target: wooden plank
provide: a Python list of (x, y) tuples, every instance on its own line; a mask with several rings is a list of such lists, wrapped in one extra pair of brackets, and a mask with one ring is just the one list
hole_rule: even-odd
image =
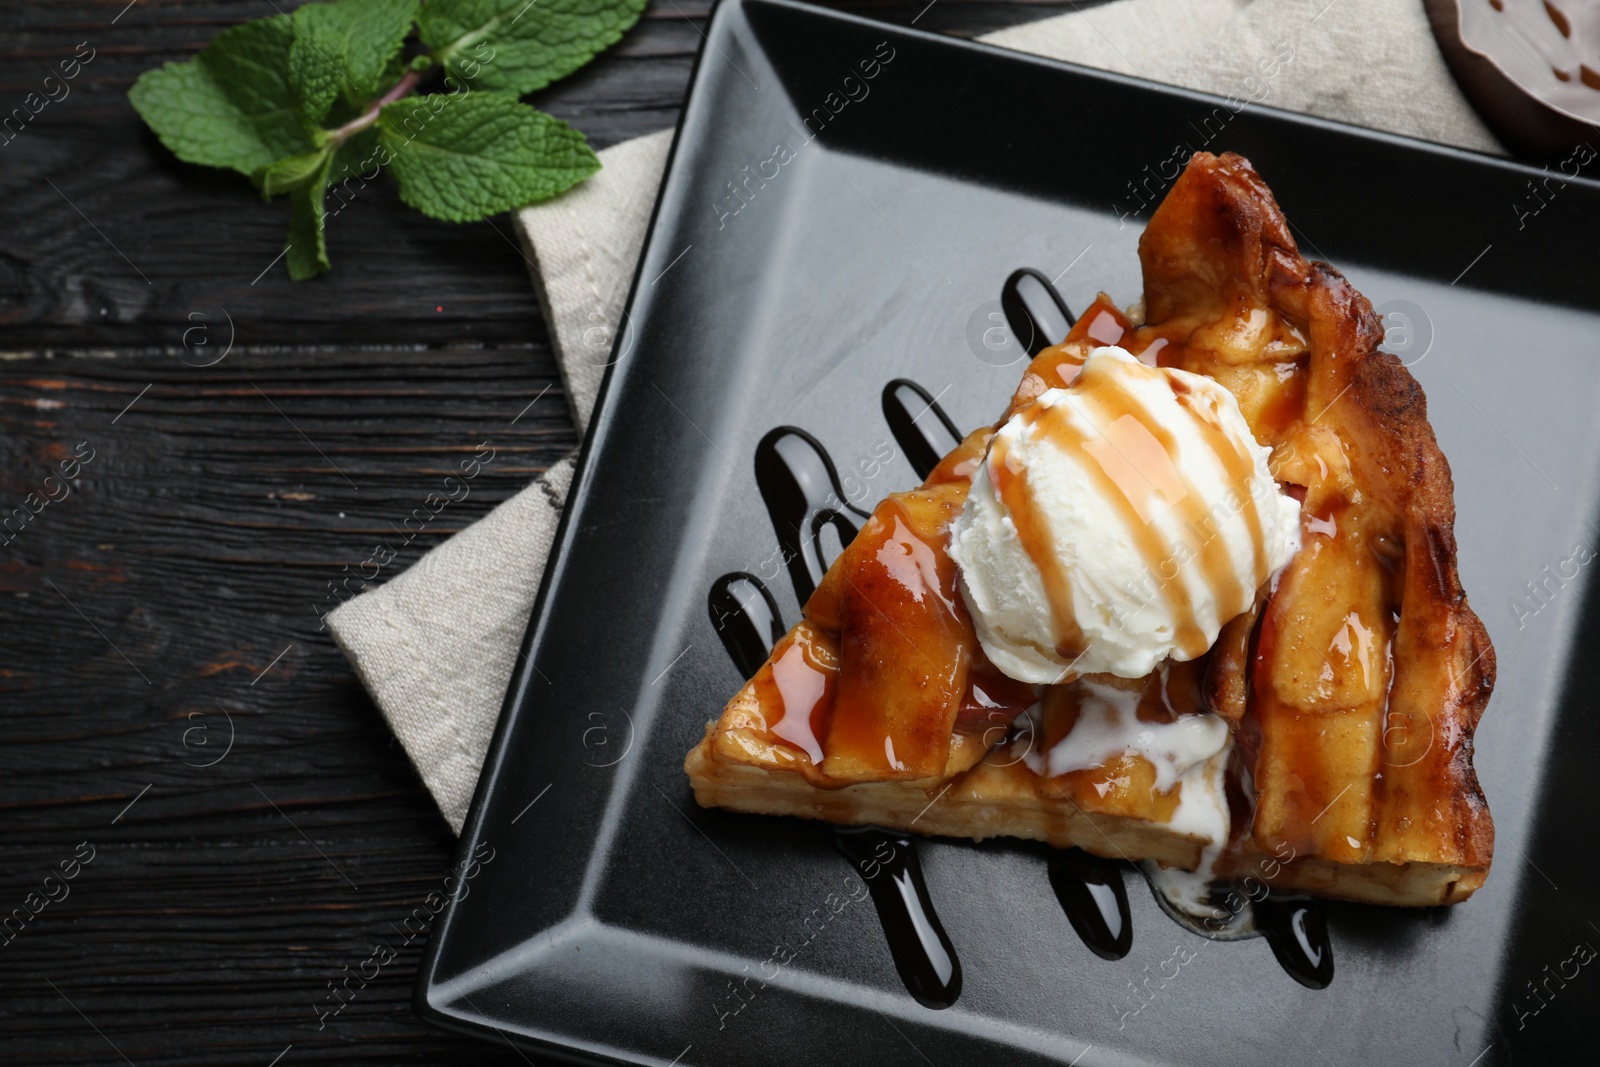
[[(380, 536), (401, 550), (385, 578), (513, 493), (577, 444), (548, 350), (532, 348), (267, 353), (238, 349), (206, 369), (158, 353), (102, 359), (33, 357), (0, 362), (0, 502), (13, 508), (85, 441), (93, 452), (71, 494), (48, 504), (7, 544), (0, 584), (8, 612), (0, 679), (7, 714), (0, 716), (0, 912), (24, 905), (83, 841), (96, 851), (59, 902), (50, 903), (4, 947), (0, 1003), (9, 1050), (31, 1063), (117, 1058), (75, 1007), (135, 1062), (266, 1062), (292, 1042), (294, 1062), (449, 1058), (462, 1042), (421, 1026), (408, 1007), (421, 942), (395, 930), (445, 876), (454, 841), (399, 747), (318, 621), (327, 581), (366, 558)], [(393, 529), (486, 441), (496, 455), (409, 545)], [(316, 1009), (329, 1010), (327, 983), (356, 972), (379, 942), (399, 953), (321, 1030)]]

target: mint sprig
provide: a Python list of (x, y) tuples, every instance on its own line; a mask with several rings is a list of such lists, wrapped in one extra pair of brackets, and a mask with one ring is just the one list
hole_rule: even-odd
[[(247, 174), (266, 198), (288, 196), (292, 214), (284, 259), (291, 278), (301, 281), (329, 270), (325, 233), (331, 199), (342, 210), (348, 188), (361, 188), (384, 166), (397, 177), (404, 202), (435, 218), (461, 223), (556, 196), (599, 170), (599, 162), (580, 131), (516, 99), (574, 71), (621, 37), (643, 11), (643, 0), (336, 0), (230, 28), (217, 35), (196, 57), (145, 72), (129, 91), (130, 101), (166, 147), (182, 160)], [(405, 48), (414, 31), (420, 46)]]

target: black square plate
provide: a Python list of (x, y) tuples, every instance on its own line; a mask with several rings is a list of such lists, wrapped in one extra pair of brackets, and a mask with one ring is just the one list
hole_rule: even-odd
[[(1325, 1063), (1546, 1063), (1588, 1033), (1600, 989), (1600, 857), (1594, 820), (1600, 729), (1593, 573), (1600, 455), (1600, 183), (1094, 72), (775, 0), (724, 0), (712, 21), (600, 408), (460, 848), (482, 862), (436, 927), (417, 997), (428, 1020), (585, 1061), (663, 1064)], [(1478, 734), (1476, 766), (1499, 828), (1496, 865), (1485, 889), (1456, 909), (1329, 908), (1337, 971), (1332, 987), (1313, 993), (1282, 973), (1262, 940), (1211, 944), (1168, 921), (1130, 867), (1134, 948), (1116, 963), (1092, 957), (1064, 919), (1045, 877), (1045, 850), (1025, 843), (925, 842), (927, 885), (964, 965), (965, 991), (948, 1011), (921, 1008), (898, 981), (871, 904), (841, 898), (850, 872), (820, 824), (698, 810), (680, 762), (741, 681), (706, 610), (709, 584), (727, 571), (765, 571), (786, 619), (799, 615), (752, 472), (756, 442), (783, 423), (808, 429), (857, 480), (864, 504), (916, 481), (879, 410), (882, 386), (896, 377), (919, 381), (965, 431), (1001, 412), (1022, 367), (984, 338), (1003, 280), (1017, 266), (1041, 267), (1080, 309), (1102, 288), (1126, 303), (1140, 292), (1135, 246), (1144, 218), (1191, 148), (1244, 153), (1272, 186), (1307, 253), (1339, 265), (1388, 317), (1391, 343), (1425, 386), (1437, 435), (1455, 470), (1462, 579), (1499, 649), (1499, 686)], [(794, 955), (773, 977), (767, 963), (781, 944)]]

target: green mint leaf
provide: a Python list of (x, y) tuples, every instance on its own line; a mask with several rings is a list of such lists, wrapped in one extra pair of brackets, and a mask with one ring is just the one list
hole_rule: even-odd
[(135, 108), (170, 151), (186, 162), (231, 169), (249, 176), (285, 157), (299, 154), (315, 147), (296, 110), (287, 71), (294, 32), (287, 16), (277, 16), (236, 26), (217, 35), (193, 60), (170, 63), (142, 74), (128, 93)]
[(340, 92), (343, 76), (339, 67), (316, 37), (326, 35), (315, 28), (317, 22), (326, 20), (306, 15), (324, 5), (309, 5), (298, 10), (291, 19), (296, 33), (291, 48), (289, 69), (291, 88), (298, 113), (305, 123), (315, 126), (323, 122)]
[(330, 198), (325, 208), (326, 218), (333, 219), (348, 206), (365, 195), (370, 196), (367, 190), (378, 177), (382, 166), (388, 159), (386, 152), (379, 145), (379, 130), (374, 126), (358, 132), (337, 149), (328, 176), (328, 193)]
[(379, 144), (378, 130), (374, 127), (359, 132), (330, 154), (323, 169), (313, 172), (309, 180), (291, 191), (291, 225), (286, 262), (292, 281), (306, 280), (330, 269), (325, 232), (330, 221), (364, 193), (377, 176), (386, 157)]
[(329, 171), (333, 161), (332, 152), (324, 152), (316, 170), (290, 191), (291, 217), (285, 260), (291, 279), (295, 281), (306, 280), (326, 272), (331, 266), (326, 250), (324, 201)]
[(378, 117), (382, 143), (405, 202), (431, 216), (448, 221), (470, 221), (552, 197), (599, 170), (601, 164), (579, 131), (506, 95), (462, 92), (405, 99), (385, 106)]
[(314, 179), (322, 180), (325, 176), (327, 162), (332, 150), (326, 147), (278, 161), (259, 172), (255, 177), (262, 190), (264, 199), (296, 190), (308, 184)]
[(295, 39), (291, 49), (289, 71), (302, 117), (310, 124), (322, 123), (335, 100), (342, 94), (346, 102), (359, 110), (380, 94), (399, 75), (388, 77), (418, 14), (418, 0), (338, 0), (334, 2), (302, 5), (292, 16)]
[(576, 70), (620, 38), (640, 17), (647, 0), (427, 0), (420, 17), (420, 36), (450, 73), (476, 90), (505, 91), (520, 95), (532, 92)]

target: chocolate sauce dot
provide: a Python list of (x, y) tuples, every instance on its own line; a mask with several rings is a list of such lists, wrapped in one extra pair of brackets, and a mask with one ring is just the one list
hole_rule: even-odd
[(1327, 928), (1325, 907), (1322, 901), (1314, 898), (1291, 898), (1270, 895), (1255, 904), (1256, 923), (1264, 933), (1277, 960), (1296, 981), (1310, 989), (1324, 989), (1331, 983), (1334, 971), (1331, 943)]
[(708, 596), (708, 607), (712, 622), (726, 650), (743, 677), (748, 679), (756, 673), (786, 629), (773, 597), (756, 576), (743, 572), (733, 572), (715, 579)]
[(1076, 319), (1049, 279), (1040, 272), (1031, 268), (1021, 268), (1011, 274), (1004, 284), (1001, 297), (1002, 308), (1012, 333), (1024, 346), (1030, 357), (1065, 339)]
[(1130, 907), (1121, 870), (1115, 862), (1097, 857), (1078, 849), (1067, 849), (1052, 855), (1048, 868), (1050, 882), (1062, 907), (1073, 927), (1088, 948), (1103, 959), (1116, 960), (1125, 956), (1131, 948), (1132, 935)]
[[(783, 426), (770, 431), (757, 445), (755, 456), (756, 480), (801, 604), (809, 598), (839, 550), (850, 543), (858, 529), (855, 518), (867, 516), (847, 502), (831, 457), (815, 438), (799, 428)], [(838, 550), (830, 549), (821, 536), (830, 527), (838, 539)]]
[(960, 444), (962, 437), (953, 422), (930, 394), (918, 384), (906, 379), (896, 379), (886, 385), (882, 394), (883, 413), (898, 444), (920, 479), (926, 479), (942, 458)]
[(941, 1009), (953, 1005), (961, 993), (962, 971), (953, 946), (934, 909), (925, 884), (915, 844), (910, 836), (874, 827), (834, 827), (834, 845), (851, 863), (868, 886), (897, 971), (911, 996), (926, 1008)]

